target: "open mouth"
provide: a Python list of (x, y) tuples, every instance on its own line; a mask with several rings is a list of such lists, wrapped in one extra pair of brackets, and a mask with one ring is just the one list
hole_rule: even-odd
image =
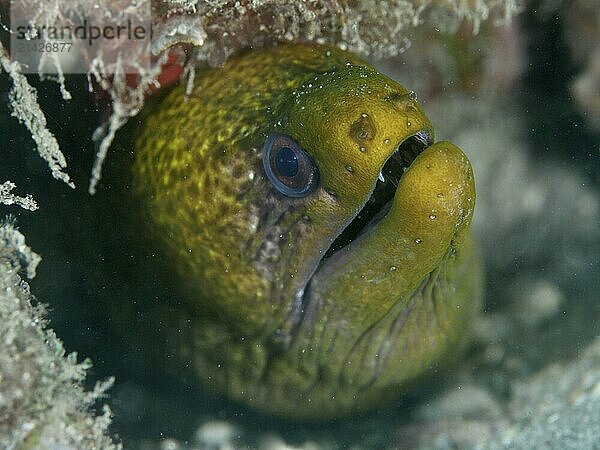
[(375, 186), (369, 198), (363, 207), (331, 245), (306, 283), (296, 294), (292, 310), (291, 321), (295, 329), (299, 327), (301, 322), (314, 314), (315, 305), (311, 308), (312, 277), (325, 262), (330, 257), (348, 245), (367, 230), (379, 222), (387, 213), (391, 207), (400, 179), (418, 155), (431, 145), (433, 141), (429, 132), (425, 130), (421, 130), (414, 135), (404, 140), (386, 162), (382, 168)]
[(381, 170), (374, 189), (364, 206), (332, 244), (323, 257), (322, 262), (349, 244), (367, 229), (379, 222), (385, 216), (389, 210), (401, 177), (419, 154), (433, 143), (430, 134), (425, 130), (421, 130), (401, 143), (396, 150), (388, 159)]

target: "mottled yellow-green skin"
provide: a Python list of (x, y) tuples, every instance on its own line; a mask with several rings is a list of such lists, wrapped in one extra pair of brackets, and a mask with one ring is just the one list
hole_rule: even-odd
[[(384, 163), (401, 142), (423, 129), (433, 134), (432, 126), (410, 92), (356, 57), (336, 49), (307, 45), (281, 45), (234, 56), (221, 68), (198, 71), (191, 95), (186, 99), (183, 86), (175, 88), (153, 106), (137, 129), (132, 186), (142, 209), (148, 235), (164, 248), (164, 262), (183, 288), (164, 309), (163, 322), (174, 329), (184, 329), (177, 344), (179, 360), (191, 367), (197, 377), (235, 399), (279, 415), (313, 418), (338, 416), (374, 407), (402, 392), (437, 364), (458, 353), (479, 302), (480, 275), (469, 231), (475, 200), (472, 166), (460, 149), (447, 142), (438, 142), (423, 151), (401, 178), (389, 213), (353, 242), (322, 263), (327, 248), (366, 203)], [(306, 198), (289, 198), (278, 192), (265, 177), (261, 161), (263, 142), (272, 131), (288, 134), (311, 155), (320, 173), (319, 187)]]

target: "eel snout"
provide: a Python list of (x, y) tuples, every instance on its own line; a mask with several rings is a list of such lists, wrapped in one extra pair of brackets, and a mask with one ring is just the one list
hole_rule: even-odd
[[(417, 155), (399, 179), (388, 210), (383, 217), (363, 231), (358, 237), (326, 260), (312, 278), (310, 285), (310, 302), (317, 300), (321, 306), (316, 314), (322, 318), (334, 314), (340, 319), (346, 314), (351, 315), (342, 319), (356, 325), (358, 329), (369, 325), (381, 311), (376, 305), (383, 309), (412, 293), (421, 280), (437, 268), (443, 259), (452, 253), (467, 232), (474, 211), (475, 193), (473, 173), (469, 160), (459, 148), (449, 142), (441, 141), (427, 147)], [(352, 295), (348, 295), (347, 286), (353, 286)], [(332, 306), (332, 311), (326, 312), (328, 304)], [(344, 305), (341, 311), (339, 307), (335, 303)]]

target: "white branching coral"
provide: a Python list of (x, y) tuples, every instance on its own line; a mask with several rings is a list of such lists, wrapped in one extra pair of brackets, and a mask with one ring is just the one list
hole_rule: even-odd
[(162, 65), (166, 62), (168, 54), (164, 53), (157, 58), (155, 63), (150, 65), (141, 64), (137, 66), (138, 85), (130, 86), (127, 82), (127, 77), (121, 64), (122, 59), (117, 61), (114, 75), (110, 78), (100, 59), (95, 59), (88, 74), (88, 79), (91, 87), (93, 80), (111, 96), (112, 113), (107, 123), (97, 128), (92, 139), (97, 143), (97, 150), (88, 189), (90, 194), (94, 194), (101, 178), (102, 166), (107, 155), (111, 144), (117, 132), (130, 118), (135, 116), (143, 108), (147, 86), (158, 85), (156, 80), (160, 74)]
[(9, 205), (16, 205), (21, 207), (27, 210), (34, 211), (38, 209), (38, 206), (36, 202), (30, 194), (28, 194), (24, 197), (18, 196), (12, 193), (12, 191), (16, 186), (16, 184), (10, 181), (6, 181), (0, 185), (0, 204)]
[(73, 353), (66, 355), (62, 343), (46, 325), (44, 306), (35, 304), (28, 285), (19, 274), (24, 272), (28, 278), (33, 278), (37, 266), (41, 258), (26, 245), (24, 237), (9, 220), (0, 225), (0, 348), (0, 448), (7, 449), (66, 449), (89, 450), (93, 449), (118, 450), (122, 446), (113, 442), (107, 433), (112, 414), (106, 405), (101, 415), (95, 416), (92, 410), (94, 404), (112, 384), (112, 380), (99, 383), (93, 391), (85, 391), (82, 385), (91, 363), (87, 360), (77, 364), (77, 355)]
[(65, 171), (67, 164), (64, 156), (55, 137), (48, 129), (46, 125), (46, 119), (38, 103), (36, 90), (29, 84), (26, 78), (21, 72), (19, 62), (11, 61), (4, 47), (0, 43), (0, 66), (12, 79), (13, 84), (9, 94), (9, 106), (13, 115), (29, 130), (40, 155), (48, 164), (54, 178), (61, 180), (71, 187), (75, 187), (69, 176)]

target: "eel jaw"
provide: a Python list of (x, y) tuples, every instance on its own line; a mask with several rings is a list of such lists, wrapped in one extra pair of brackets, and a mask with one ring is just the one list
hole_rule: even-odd
[(433, 143), (430, 130), (423, 129), (398, 144), (395, 151), (390, 155), (380, 170), (378, 177), (366, 202), (350, 222), (330, 245), (303, 284), (295, 293), (291, 317), (292, 324), (296, 327), (303, 319), (310, 301), (311, 281), (326, 261), (336, 253), (344, 248), (366, 231), (376, 225), (389, 211), (401, 177), (406, 172), (417, 156)]
[(408, 169), (417, 156), (433, 143), (430, 132), (422, 130), (409, 137), (399, 144), (394, 152), (390, 155), (380, 171), (374, 187), (369, 197), (363, 207), (333, 242), (322, 258), (321, 263), (349, 244), (365, 231), (379, 222), (390, 209), (397, 187), (402, 176)]
[(420, 132), (404, 141), (388, 159), (380, 172), (385, 181), (377, 180), (369, 199), (351, 222), (335, 240), (301, 289), (297, 292), (293, 318), (295, 329), (308, 328), (318, 320), (323, 324), (344, 323), (350, 325), (358, 333), (370, 325), (378, 312), (410, 294), (421, 280), (438, 266), (451, 247), (462, 239), (469, 227), (473, 213), (475, 198), (474, 180), (470, 163), (462, 151), (451, 143), (442, 141), (432, 144), (427, 132)]

